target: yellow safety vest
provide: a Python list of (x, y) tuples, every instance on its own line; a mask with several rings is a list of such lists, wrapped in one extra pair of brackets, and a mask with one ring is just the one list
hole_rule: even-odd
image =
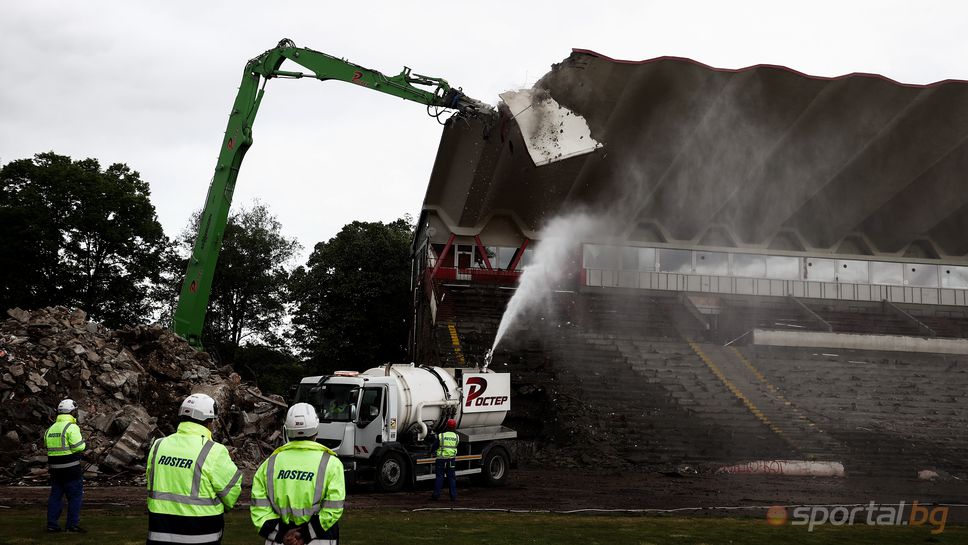
[(278, 448), (260, 465), (253, 478), (252, 499), (250, 510), (251, 519), (256, 528), (261, 530), (266, 523), (276, 519), (290, 525), (303, 525), (317, 515), (323, 531), (329, 530), (342, 516), (345, 497), (344, 467), (334, 451), (312, 440), (294, 440)]
[(46, 432), (44, 436), (49, 466), (53, 473), (63, 471), (80, 466), (80, 453), (86, 449), (86, 444), (74, 417), (69, 414), (61, 414), (56, 417), (54, 424)]
[(148, 497), (147, 502), (148, 510), (153, 513), (195, 517), (217, 515), (233, 507), (241, 491), (241, 473), (222, 444), (212, 441), (210, 429), (192, 422), (181, 422), (176, 433), (155, 441), (149, 452), (146, 474)]
[(437, 458), (455, 458), (457, 453), (457, 448), (459, 441), (459, 436), (454, 432), (448, 431), (443, 433), (439, 437), (439, 447), (436, 454)]

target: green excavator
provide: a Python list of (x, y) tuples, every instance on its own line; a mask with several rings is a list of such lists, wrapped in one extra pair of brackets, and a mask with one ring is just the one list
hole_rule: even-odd
[[(488, 105), (468, 97), (458, 88), (451, 87), (445, 80), (413, 73), (406, 67), (396, 76), (388, 77), (381, 73), (311, 49), (296, 47), (291, 40), (283, 39), (277, 46), (250, 60), (246, 65), (241, 84), (229, 118), (214, 174), (200, 218), (198, 233), (188, 265), (174, 318), (174, 331), (194, 346), (200, 347), (203, 328), (213, 278), (238, 174), (244, 155), (252, 143), (252, 126), (264, 94), (266, 82), (273, 78), (297, 78), (310, 77), (321, 80), (339, 80), (426, 105), (430, 114), (440, 119), (441, 114), (451, 111), (457, 116), (475, 117), (492, 115), (493, 109)], [(281, 65), (288, 60), (308, 69), (311, 73), (280, 70)]]

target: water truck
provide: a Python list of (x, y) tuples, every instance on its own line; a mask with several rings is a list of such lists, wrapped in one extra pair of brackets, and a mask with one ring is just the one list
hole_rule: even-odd
[(509, 373), (499, 373), (488, 370), (486, 365), (480, 368), (446, 368), (411, 364), (388, 364), (361, 372), (337, 371), (330, 375), (304, 377), (297, 388), (295, 402), (306, 402), (315, 406), (320, 419), (317, 440), (337, 452), (344, 465), (347, 482), (372, 481), (385, 491), (397, 491), (414, 482), (434, 479), (435, 454), (432, 450), (433, 435), (444, 431), (448, 418), (457, 421), (457, 432), (460, 440), (456, 460), (456, 475), (473, 475), (487, 485), (501, 485), (506, 482), (512, 461), (506, 441), (516, 438), (517, 432), (502, 425), (511, 405)]

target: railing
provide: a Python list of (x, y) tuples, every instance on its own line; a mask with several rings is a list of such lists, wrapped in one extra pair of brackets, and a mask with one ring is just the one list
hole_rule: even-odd
[(802, 280), (786, 280), (679, 273), (626, 271), (608, 269), (584, 268), (581, 283), (586, 286), (613, 288), (625, 288), (709, 293), (811, 298), (862, 301), (887, 301), (898, 303), (968, 306), (968, 290), (963, 289), (867, 284)]
[(438, 281), (468, 281), (473, 283), (505, 285), (515, 285), (521, 275), (521, 271), (491, 270), (480, 268), (463, 268), (445, 267), (441, 266), (434, 272), (432, 268), (427, 269), (428, 278)]

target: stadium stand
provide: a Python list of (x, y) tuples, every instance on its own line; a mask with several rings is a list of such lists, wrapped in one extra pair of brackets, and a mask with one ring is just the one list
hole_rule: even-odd
[[(923, 468), (968, 475), (968, 371), (968, 200), (963, 174), (968, 163), (968, 83), (959, 80), (909, 86), (870, 73), (816, 78), (776, 65), (719, 70), (688, 59), (662, 57), (636, 63), (577, 49), (536, 83), (532, 97), (546, 97), (584, 120), (600, 148), (538, 164), (519, 117), (547, 105), (537, 98), (519, 112), (502, 103), (493, 124), (470, 121), (446, 125), (414, 237), (416, 322), (412, 342), (415, 358), (447, 365), (476, 365), (490, 348), (519, 275), (531, 264), (548, 220), (579, 210), (608, 218), (609, 228), (574, 240), (574, 251), (558, 263), (565, 278), (545, 287), (546, 299), (502, 340), (493, 361), (511, 371), (515, 392), (509, 424), (519, 430), (532, 455), (586, 443), (602, 455), (578, 461), (590, 465), (635, 465), (667, 469), (682, 464), (724, 464), (760, 459), (844, 461), (848, 473), (912, 477)], [(852, 341), (875, 351), (806, 347), (809, 334), (829, 343)], [(795, 346), (755, 345), (758, 330)]]

